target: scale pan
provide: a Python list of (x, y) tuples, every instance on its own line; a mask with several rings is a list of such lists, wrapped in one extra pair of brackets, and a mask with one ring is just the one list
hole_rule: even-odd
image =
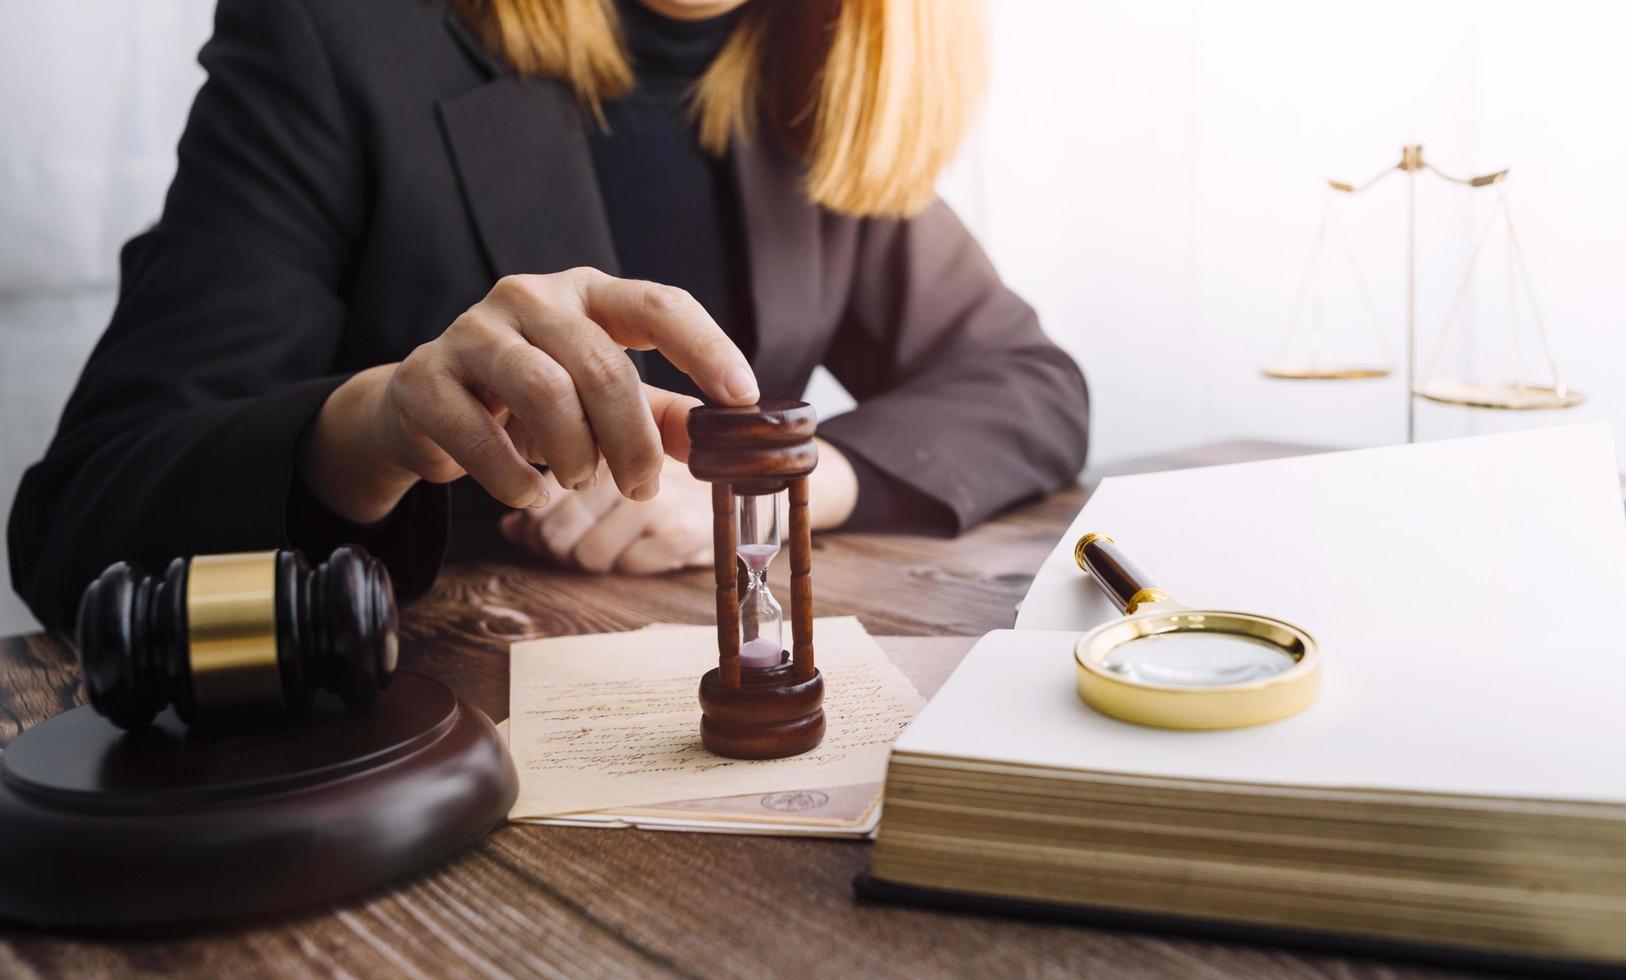
[(1272, 367), (1262, 369), (1262, 373), (1269, 378), (1292, 380), (1343, 380), (1372, 379), (1386, 377), (1392, 372), (1387, 367), (1367, 367), (1345, 366), (1343, 367)]
[(1486, 409), (1511, 410), (1542, 410), (1568, 408), (1581, 404), (1586, 395), (1573, 389), (1541, 385), (1520, 385), (1508, 383), (1478, 382), (1451, 380), (1430, 380), (1419, 384), (1415, 389), (1416, 395), (1438, 403)]

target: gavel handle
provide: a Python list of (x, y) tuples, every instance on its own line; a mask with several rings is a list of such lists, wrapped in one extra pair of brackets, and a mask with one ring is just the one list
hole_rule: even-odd
[(1159, 588), (1122, 553), (1110, 537), (1096, 532), (1091, 532), (1081, 537), (1075, 547), (1075, 559), (1081, 569), (1089, 573), (1121, 612), (1127, 615), (1133, 615), (1139, 606), (1147, 603), (1168, 602), (1171, 598), (1167, 592)]

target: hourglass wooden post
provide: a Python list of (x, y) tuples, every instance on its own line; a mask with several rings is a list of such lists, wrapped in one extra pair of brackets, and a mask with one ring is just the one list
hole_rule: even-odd
[[(808, 476), (817, 464), (815, 410), (803, 402), (769, 402), (747, 408), (705, 407), (692, 410), (687, 425), (693, 446), (688, 464), (693, 475), (713, 484), (713, 529), (719, 664), (701, 678), (702, 742), (713, 753), (735, 758), (758, 759), (794, 756), (818, 746), (824, 734), (823, 683), (814, 655)], [(783, 649), (781, 608), (767, 585), (767, 568), (780, 549), (781, 513), (788, 508), (792, 649)]]

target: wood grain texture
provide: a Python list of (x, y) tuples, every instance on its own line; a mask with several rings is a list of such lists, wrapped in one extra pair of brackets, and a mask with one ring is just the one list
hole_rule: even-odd
[[(1400, 964), (1078, 927), (856, 904), (851, 879), (867, 867), (869, 848), (862, 843), (512, 825), (440, 870), (376, 896), (296, 920), (199, 936), (122, 938), (65, 936), (0, 927), (0, 977), (285, 976), (505, 977), (1026, 976), (1388, 978), (1462, 975)], [(643, 627), (650, 623), (712, 623), (717, 583), (712, 569), (650, 579), (614, 579), (514, 565), (473, 564), (450, 568), (430, 596), (403, 611), (403, 666), (439, 677), (498, 720), (507, 716), (507, 646), (519, 638)], [(872, 634), (975, 634), (1008, 625), (1035, 569), (1085, 498), (1076, 488), (1031, 503), (953, 541), (879, 535), (827, 535), (814, 540), (822, 615), (857, 614)], [(39, 634), (0, 640), (0, 740), (80, 700), (71, 650), (58, 638)], [(1235, 445), (1161, 458), (1164, 467), (1284, 455), (1269, 445)]]

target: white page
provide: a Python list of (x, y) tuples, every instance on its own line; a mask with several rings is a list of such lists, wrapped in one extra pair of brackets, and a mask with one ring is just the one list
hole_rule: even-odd
[(1626, 522), (1611, 429), (1604, 423), (1109, 479), (1101, 484), (1040, 570), (1015, 622), (1018, 629), (1085, 629), (1118, 615), (1072, 559), (1074, 541), (1087, 530), (1105, 532), (1158, 585), (1187, 605), (1258, 612), (1291, 621), (1316, 636), (1335, 670), (1347, 647), (1384, 645), (1626, 648), (1617, 614), (1626, 613)]
[(1246, 729), (1199, 732), (1162, 730), (1116, 721), (1089, 708), (1076, 695), (1075, 631), (1002, 630), (987, 634), (895, 744), (896, 751), (1135, 775), (1328, 788), (1410, 791), (1512, 798), (1626, 803), (1626, 659), (1617, 648), (1587, 651), (1493, 645), (1416, 647), (1402, 644), (1345, 648), (1325, 660), (1321, 696), (1305, 712), (1282, 721)]

